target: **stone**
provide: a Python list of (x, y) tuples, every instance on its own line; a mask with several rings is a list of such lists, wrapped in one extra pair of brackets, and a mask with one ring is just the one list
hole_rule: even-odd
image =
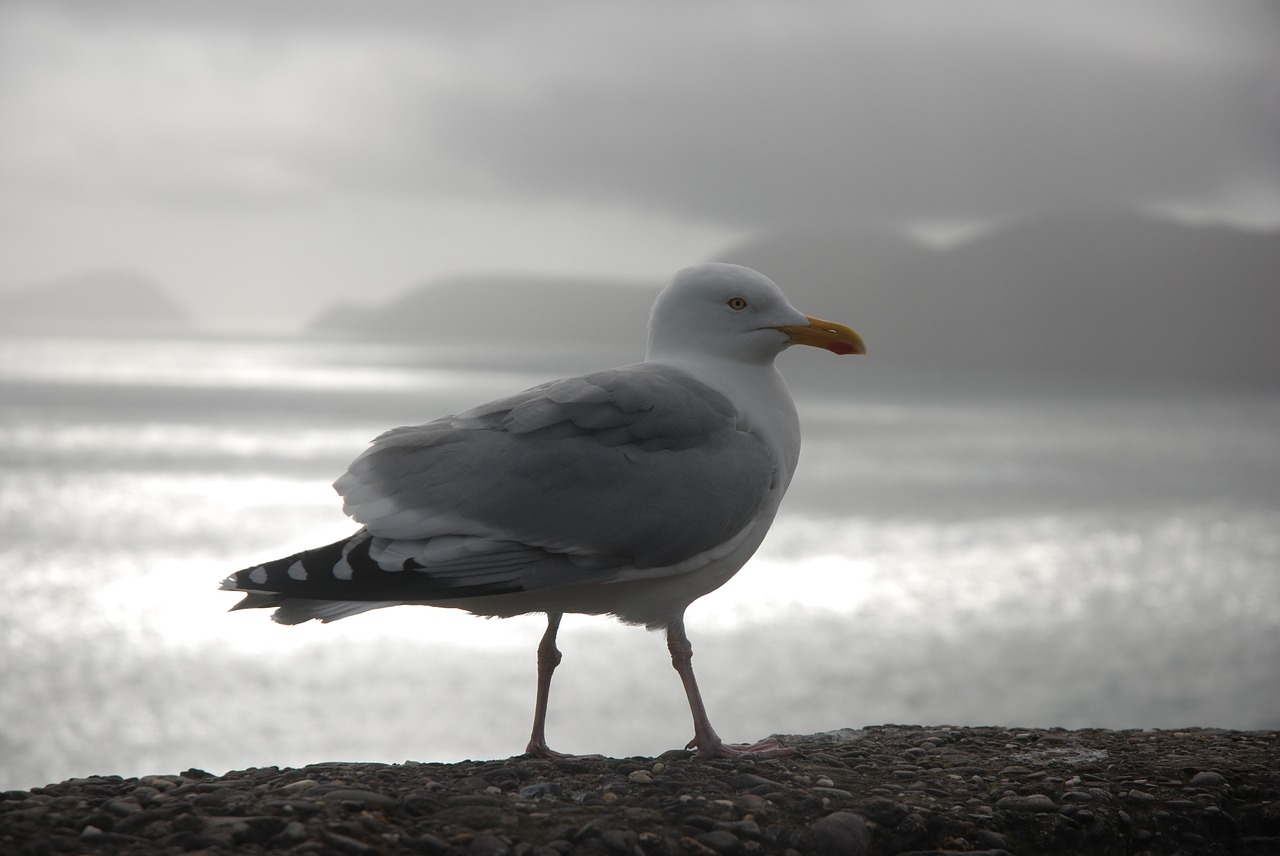
[(631, 830), (607, 829), (602, 832), (600, 838), (602, 844), (610, 851), (630, 856), (637, 844), (638, 840), (637, 834)]
[(324, 800), (355, 803), (361, 806), (373, 806), (381, 808), (390, 808), (396, 805), (396, 799), (382, 794), (365, 790), (345, 788), (341, 788), (325, 792), (322, 796)]
[(505, 856), (511, 852), (511, 848), (503, 838), (494, 834), (486, 833), (475, 836), (466, 851), (473, 856)]
[(731, 856), (742, 851), (743, 843), (737, 836), (727, 830), (719, 829), (700, 834), (696, 840), (701, 844), (720, 854)]
[(322, 832), (322, 839), (332, 850), (356, 856), (363, 856), (377, 852), (373, 847), (349, 836), (326, 830)]
[(541, 782), (523, 786), (518, 789), (518, 794), (523, 797), (528, 798), (536, 798), (545, 796), (558, 797), (562, 791), (562, 785), (558, 782)]
[(814, 856), (866, 856), (870, 851), (870, 834), (865, 821), (860, 815), (850, 812), (838, 811), (821, 818), (811, 825), (803, 834), (803, 851)]
[(996, 808), (1012, 812), (1045, 813), (1058, 811), (1057, 805), (1047, 796), (1040, 793), (1024, 796), (1017, 795), (1004, 797), (996, 801)]

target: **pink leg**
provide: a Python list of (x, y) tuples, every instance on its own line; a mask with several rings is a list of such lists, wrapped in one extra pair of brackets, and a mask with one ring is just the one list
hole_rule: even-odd
[(537, 660), (538, 672), (535, 711), (531, 738), (526, 749), (526, 753), (545, 758), (563, 758), (568, 756), (551, 750), (546, 743), (545, 732), (546, 717), (552, 674), (563, 658), (556, 646), (556, 637), (563, 613), (548, 613), (548, 626), (537, 649)]
[(673, 666), (679, 674), (686, 692), (694, 721), (695, 736), (685, 748), (696, 749), (699, 757), (732, 757), (748, 753), (761, 757), (775, 757), (793, 754), (797, 750), (783, 747), (775, 740), (769, 739), (749, 746), (725, 744), (711, 726), (691, 665), (692, 647), (686, 635), (682, 616), (667, 627), (667, 640)]

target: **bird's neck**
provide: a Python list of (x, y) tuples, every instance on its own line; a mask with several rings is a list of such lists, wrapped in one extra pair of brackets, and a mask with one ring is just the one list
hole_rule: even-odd
[(772, 363), (755, 363), (700, 355), (695, 360), (675, 357), (647, 360), (673, 366), (727, 396), (740, 409), (740, 429), (761, 435), (778, 456), (780, 464), (785, 468), (784, 489), (795, 469), (799, 457), (800, 433), (796, 408), (782, 376)]

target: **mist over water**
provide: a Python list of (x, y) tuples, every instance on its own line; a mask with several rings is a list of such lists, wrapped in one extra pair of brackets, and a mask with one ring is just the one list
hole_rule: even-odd
[[(801, 466), (773, 531), (752, 564), (687, 613), (701, 682), (716, 728), (730, 740), (892, 722), (1085, 727), (1275, 727), (1280, 681), (1280, 398), (1274, 391), (1115, 381), (1056, 383), (1037, 377), (946, 374), (788, 353), (779, 362), (795, 388), (806, 437)], [(229, 571), (345, 536), (353, 529), (329, 484), (374, 435), (393, 425), (421, 422), (555, 376), (633, 360), (638, 354), (539, 354), (520, 367), (457, 368), (476, 357), (409, 345), (279, 340), (63, 339), (15, 335), (0, 340), (0, 594), (7, 608), (0, 624), (0, 789), (95, 773), (137, 774), (347, 759), (398, 761), (510, 756), (527, 742), (540, 617), (488, 621), (445, 610), (401, 606), (328, 625), (276, 626), (260, 611), (225, 613), (236, 597), (215, 589)], [(685, 744), (691, 733), (687, 707), (661, 637), (605, 619), (568, 616), (547, 735), (559, 751), (647, 755)]]

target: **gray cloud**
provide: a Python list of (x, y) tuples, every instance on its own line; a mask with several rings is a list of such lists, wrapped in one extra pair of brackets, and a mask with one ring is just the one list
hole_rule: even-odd
[(1280, 60), (1280, 14), (1264, 3), (1017, 4), (990, 0), (963, 4), (880, 4), (660, 3), (626, 6), (575, 3), (505, 4), (376, 2), (12, 4), (4, 11), (0, 167), (9, 182), (43, 191), (149, 194), (200, 203), (279, 203), (338, 194), (457, 194), (627, 206), (737, 227), (759, 227), (782, 221), (978, 217), (1062, 204), (1171, 201), (1221, 196), (1239, 187), (1280, 189)]
[(998, 37), (957, 20), (951, 32), (914, 32), (905, 25), (867, 34), (853, 17), (792, 19), (780, 31), (746, 22), (725, 39), (724, 29), (672, 36), (620, 26), (607, 33), (606, 60), (570, 70), (533, 92), (467, 94), (450, 103), (443, 132), (457, 155), (483, 164), (508, 186), (521, 192), (585, 200), (626, 199), (686, 216), (755, 227), (792, 219), (830, 220), (985, 216), (1034, 207), (1199, 198), (1245, 183), (1280, 188), (1280, 137), (1272, 123), (1278, 67), (1259, 48), (1260, 31), (1280, 35), (1273, 18), (1254, 8), (1254, 16), (1216, 21), (1197, 41), (1191, 29), (1206, 22), (1196, 14), (1163, 33), (1143, 30), (1151, 21), (1124, 21), (1135, 28), (1131, 42), (1086, 25), (1065, 33), (1025, 26)]

